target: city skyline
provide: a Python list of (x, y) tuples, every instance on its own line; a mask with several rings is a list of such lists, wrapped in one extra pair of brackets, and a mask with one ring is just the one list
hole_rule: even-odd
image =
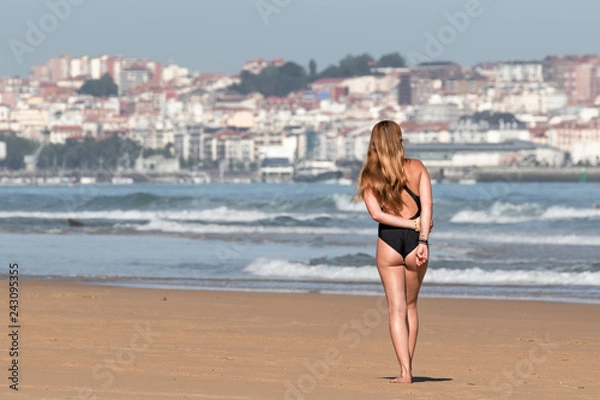
[(427, 0), (408, 6), (389, 0), (379, 0), (367, 6), (365, 2), (336, 0), (324, 5), (314, 0), (272, 0), (224, 1), (199, 4), (185, 0), (179, 0), (177, 8), (157, 0), (122, 3), (111, 0), (100, 3), (87, 0), (49, 0), (37, 2), (23, 1), (0, 7), (0, 22), (5, 28), (0, 35), (0, 76), (28, 76), (32, 66), (61, 54), (82, 55), (121, 54), (128, 57), (152, 59), (162, 63), (174, 62), (193, 71), (236, 73), (246, 61), (257, 58), (271, 59), (280, 57), (306, 66), (311, 58), (316, 60), (319, 70), (337, 62), (346, 55), (368, 53), (377, 58), (383, 54), (398, 51), (411, 65), (423, 61), (453, 61), (466, 66), (492, 61), (541, 59), (547, 55), (596, 54), (595, 34), (600, 28), (592, 21), (596, 11), (600, 11), (600, 4), (585, 0), (578, 9), (562, 3), (534, 1), (524, 5), (515, 1), (471, 0), (450, 1), (441, 6), (439, 1)]

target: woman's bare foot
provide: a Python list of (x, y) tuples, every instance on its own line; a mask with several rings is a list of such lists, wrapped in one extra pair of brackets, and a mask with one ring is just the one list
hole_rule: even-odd
[(391, 383), (412, 383), (412, 377), (408, 376), (409, 377), (404, 377), (401, 375), (399, 375), (399, 376), (389, 381)]

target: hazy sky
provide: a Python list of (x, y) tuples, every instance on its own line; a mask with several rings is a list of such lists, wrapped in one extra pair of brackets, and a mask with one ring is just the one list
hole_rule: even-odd
[[(369, 53), (376, 58), (386, 53), (398, 51), (408, 59), (419, 61), (418, 54), (433, 60), (452, 60), (467, 66), (486, 61), (524, 59), (540, 59), (549, 54), (598, 54), (600, 31), (600, 2), (593, 0), (411, 0), (142, 0), (1, 0), (0, 5), (0, 75), (27, 75), (31, 67), (51, 57), (66, 53), (72, 56), (109, 54), (152, 59), (165, 63), (171, 61), (195, 71), (236, 73), (244, 62), (259, 57), (269, 59), (280, 57), (306, 65), (311, 58), (315, 58), (319, 70), (349, 54)], [(447, 15), (459, 15), (452, 27)], [(51, 11), (51, 4), (63, 5), (55, 8), (58, 18)]]

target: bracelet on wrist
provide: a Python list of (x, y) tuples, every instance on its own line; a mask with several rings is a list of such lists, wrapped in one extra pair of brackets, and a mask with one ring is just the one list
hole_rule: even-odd
[(424, 244), (428, 246), (428, 241), (427, 239), (423, 239), (419, 238), (418, 243)]

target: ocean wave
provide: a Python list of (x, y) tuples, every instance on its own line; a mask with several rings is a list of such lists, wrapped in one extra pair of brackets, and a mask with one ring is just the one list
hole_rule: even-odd
[(450, 222), (460, 224), (513, 224), (531, 221), (537, 219), (543, 213), (543, 209), (542, 205), (529, 203), (523, 204), (516, 204), (497, 201), (486, 210), (462, 210), (451, 217)]
[[(199, 224), (187, 223), (158, 219), (154, 219), (147, 224), (133, 226), (133, 228), (139, 231), (157, 231), (167, 233), (196, 234), (266, 234), (283, 235), (287, 234), (296, 235), (372, 235), (376, 234), (376, 229), (357, 229), (326, 227), (300, 226), (258, 226), (236, 225)], [(313, 239), (313, 237), (307, 237), (307, 241)]]
[(557, 206), (546, 207), (540, 204), (534, 203), (516, 204), (497, 201), (487, 209), (483, 210), (462, 210), (458, 212), (450, 218), (450, 223), (463, 224), (515, 224), (541, 220), (562, 220), (585, 219), (596, 219), (600, 218), (600, 209), (588, 208), (580, 208)]
[[(425, 280), (429, 284), (497, 285), (536, 286), (570, 286), (574, 285), (589, 286), (600, 285), (600, 272), (566, 272), (542, 270), (486, 270), (477, 267), (467, 269), (429, 268)], [(325, 264), (310, 265), (304, 262), (278, 259), (258, 258), (242, 270), (254, 276), (301, 279), (376, 282), (380, 280), (377, 269), (374, 265), (360, 266), (333, 266)]]
[(366, 206), (363, 201), (357, 202), (353, 201), (353, 196), (344, 194), (332, 194), (331, 197), (335, 204), (336, 209), (343, 212), (351, 212), (353, 213), (358, 212), (363, 213), (367, 212)]
[(83, 220), (145, 220), (150, 219), (148, 212), (133, 210), (113, 210), (109, 211), (84, 211), (62, 212), (23, 211), (0, 211), (0, 219), (29, 219), (52, 220), (72, 219)]
[[(110, 208), (133, 209), (142, 207), (146, 207), (155, 203), (168, 201), (171, 202), (178, 202), (184, 200), (188, 200), (191, 198), (186, 198), (170, 197), (166, 198), (152, 193), (140, 192), (122, 195), (111, 196), (101, 195), (94, 195), (95, 193), (92, 189), (88, 195), (82, 195), (82, 200), (89, 196), (89, 199), (81, 206), (87, 208)], [(74, 196), (72, 200), (76, 200), (78, 196)]]
[(58, 220), (62, 219), (91, 220), (149, 221), (157, 219), (180, 221), (233, 222), (247, 223), (258, 222), (266, 220), (274, 220), (278, 218), (289, 218), (299, 221), (310, 221), (334, 218), (345, 218), (341, 215), (333, 215), (321, 213), (306, 214), (278, 212), (265, 212), (261, 211), (232, 209), (224, 206), (203, 210), (154, 210), (150, 211), (132, 210), (81, 211), (63, 212), (19, 211), (0, 211), (0, 219), (47, 219)]
[(439, 284), (462, 284), (485, 285), (522, 285), (545, 286), (567, 286), (574, 285), (591, 286), (600, 285), (600, 272), (565, 272), (542, 270), (494, 270), (488, 271), (477, 267), (462, 270), (441, 268), (442, 269), (430, 269), (427, 274), (426, 281), (430, 283)]
[(477, 232), (477, 233), (452, 232), (448, 231), (444, 232), (436, 231), (432, 231), (431, 240), (434, 245), (436, 240), (455, 240), (477, 242), (528, 245), (557, 245), (580, 246), (600, 246), (600, 236), (582, 235), (522, 235), (516, 232), (514, 234)]
[(258, 258), (242, 270), (256, 276), (266, 277), (269, 276), (273, 277), (306, 278), (325, 280), (364, 281), (374, 282), (380, 280), (375, 266), (331, 266), (324, 264), (320, 264), (312, 265), (300, 262), (294, 262), (286, 260), (276, 259)]
[(545, 211), (540, 217), (541, 219), (546, 220), (557, 220), (580, 219), (600, 219), (600, 209), (592, 208), (575, 208), (559, 206), (552, 206)]
[(323, 264), (333, 266), (347, 266), (358, 267), (368, 265), (375, 265), (376, 261), (373, 256), (365, 253), (356, 253), (354, 254), (346, 254), (341, 256), (331, 257), (320, 257), (309, 260), (309, 265), (321, 265)]

